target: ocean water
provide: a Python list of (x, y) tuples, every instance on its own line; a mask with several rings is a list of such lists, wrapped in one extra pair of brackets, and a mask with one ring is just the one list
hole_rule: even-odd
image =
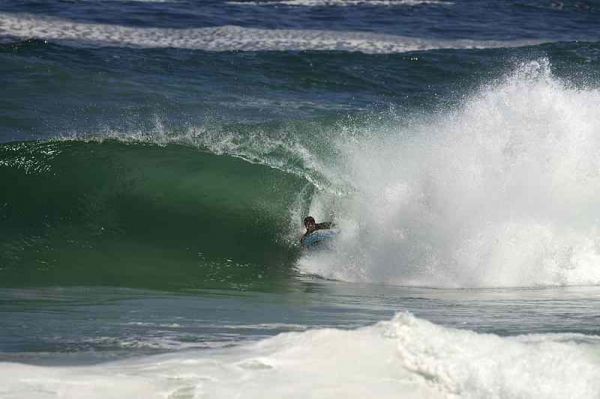
[[(13, 0), (0, 2), (0, 398), (600, 398), (600, 24), (599, 1), (507, 0), (503, 1), (447, 0)], [(299, 246), (303, 217), (310, 214), (320, 221), (333, 220), (341, 232), (329, 250), (307, 252)]]

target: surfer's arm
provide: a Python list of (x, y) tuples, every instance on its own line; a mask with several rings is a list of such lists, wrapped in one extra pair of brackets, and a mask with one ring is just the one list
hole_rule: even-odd
[(324, 222), (316, 225), (316, 229), (318, 230), (323, 229), (329, 229), (334, 226), (333, 222)]

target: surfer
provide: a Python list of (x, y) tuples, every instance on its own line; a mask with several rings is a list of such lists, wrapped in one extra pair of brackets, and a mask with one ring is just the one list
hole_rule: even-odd
[(301, 237), (301, 241), (302, 243), (305, 237), (306, 237), (315, 231), (320, 230), (326, 229), (330, 229), (333, 225), (333, 222), (328, 222), (316, 223), (315, 219), (311, 216), (307, 216), (304, 220), (304, 225), (306, 229), (306, 230), (305, 234)]

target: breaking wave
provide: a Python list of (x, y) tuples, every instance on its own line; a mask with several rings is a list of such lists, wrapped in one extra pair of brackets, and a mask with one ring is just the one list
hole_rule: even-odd
[[(173, 286), (194, 286), (212, 282), (254, 283), (268, 276), (288, 277), (293, 270), (340, 280), (437, 287), (520, 287), (600, 284), (600, 156), (599, 90), (590, 83), (575, 87), (555, 77), (546, 59), (522, 64), (514, 72), (464, 98), (459, 106), (429, 115), (393, 115), (365, 121), (342, 120), (333, 125), (215, 129), (191, 128), (185, 133), (118, 133), (60, 141), (3, 144), (0, 150), (0, 178), (8, 188), (0, 193), (2, 284), (90, 284), (162, 287), (166, 279)], [(302, 217), (309, 213), (321, 220), (334, 218), (342, 232), (332, 252), (301, 254), (297, 246)]]
[[(338, 144), (340, 155), (337, 167), (344, 180), (354, 189), (353, 194), (337, 201), (334, 211), (342, 234), (333, 253), (307, 255), (298, 264), (304, 272), (343, 280), (443, 287), (492, 287), (586, 285), (600, 285), (600, 114), (600, 90), (592, 87), (573, 87), (553, 76), (546, 60), (525, 63), (509, 76), (487, 86), (465, 99), (457, 109), (418, 119), (400, 126), (391, 124), (355, 131)], [(324, 196), (313, 200), (312, 212), (321, 217), (327, 217), (321, 209), (331, 200)]]

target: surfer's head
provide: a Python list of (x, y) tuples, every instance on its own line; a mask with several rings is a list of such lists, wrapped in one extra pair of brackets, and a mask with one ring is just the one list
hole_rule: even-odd
[(314, 229), (315, 225), (316, 227), (316, 222), (314, 218), (312, 216), (308, 216), (304, 218), (304, 226), (308, 229)]

